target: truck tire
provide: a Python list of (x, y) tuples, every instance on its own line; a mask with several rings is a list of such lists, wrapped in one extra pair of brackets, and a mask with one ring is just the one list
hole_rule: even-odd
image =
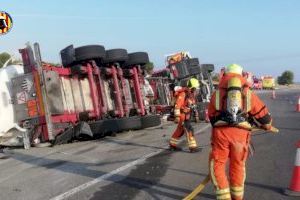
[(105, 49), (103, 46), (99, 45), (90, 45), (79, 47), (74, 49), (73, 45), (71, 45), (60, 51), (62, 61), (62, 65), (66, 68), (70, 67), (74, 65), (78, 64), (83, 61), (95, 59), (96, 60), (101, 60), (105, 58), (106, 52), (105, 54)]
[(90, 124), (89, 122), (90, 128), (93, 134), (94, 138), (98, 138), (106, 136), (105, 135), (103, 129), (103, 120), (99, 120), (99, 121), (90, 122)]
[(189, 75), (196, 75), (201, 73), (201, 69), (199, 65), (195, 65), (197, 66), (190, 66), (188, 67)]
[(197, 58), (191, 58), (187, 60), (188, 65), (191, 66), (197, 66), (201, 63), (199, 63), (199, 59)]
[(118, 62), (123, 63), (127, 61), (128, 59), (128, 54), (126, 49), (111, 49), (106, 51), (106, 56), (104, 60), (104, 63), (109, 63)]
[(75, 52), (76, 62), (78, 62), (95, 59), (99, 59), (101, 60), (105, 58), (106, 54), (104, 46), (98, 45), (86, 45), (88, 46), (84, 46), (76, 48), (75, 47)]
[(76, 60), (75, 54), (75, 50), (73, 46), (74, 45), (70, 45), (60, 51), (61, 61), (62, 59), (62, 65), (65, 67), (70, 67)]
[(212, 64), (202, 64), (201, 67), (203, 71), (206, 71), (210, 73), (214, 71), (214, 65)]
[(185, 78), (189, 76), (188, 66), (186, 62), (187, 61), (182, 61), (175, 64), (175, 65), (178, 72), (178, 76), (177, 78), (181, 79)]
[(161, 123), (160, 117), (157, 115), (146, 115), (141, 117), (141, 121), (142, 129), (156, 126), (159, 126)]
[(124, 65), (128, 67), (135, 65), (146, 65), (144, 64), (149, 63), (149, 58), (148, 53), (144, 52), (134, 52), (136, 53), (132, 53), (128, 54), (128, 60), (126, 64)]
[(121, 131), (119, 128), (119, 126), (116, 126), (117, 122), (119, 119), (105, 119), (103, 120), (95, 121), (90, 123), (89, 125), (94, 137), (97, 138), (103, 137), (112, 133), (116, 133)]
[(141, 119), (139, 116), (133, 116), (131, 117), (127, 117), (118, 119), (116, 125), (117, 126), (119, 127), (120, 131), (137, 130), (142, 128)]

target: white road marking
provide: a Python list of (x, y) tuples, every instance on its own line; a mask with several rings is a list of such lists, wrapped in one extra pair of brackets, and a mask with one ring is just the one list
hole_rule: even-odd
[[(140, 158), (112, 171), (96, 178), (95, 179), (78, 186), (68, 191), (50, 199), (51, 200), (63, 200), (73, 195), (90, 187), (105, 180), (106, 180), (111, 177), (118, 173), (130, 168), (143, 162), (147, 159), (156, 155), (157, 155), (167, 149), (161, 149), (145, 155)], [(210, 124), (208, 124), (202, 128), (195, 133), (196, 134), (198, 134), (203, 131), (210, 127)]]

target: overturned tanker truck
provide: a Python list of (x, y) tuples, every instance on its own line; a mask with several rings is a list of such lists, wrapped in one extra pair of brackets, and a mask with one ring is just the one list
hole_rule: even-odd
[(24, 49), (20, 49), (23, 62), (24, 74), (15, 77), (11, 79), (12, 89), (12, 98), (16, 120), (21, 127), (27, 130), (25, 139), (28, 138), (29, 145), (42, 146), (61, 144), (76, 140), (102, 137), (106, 135), (123, 131), (141, 129), (160, 125), (160, 116), (151, 114), (145, 91), (150, 91), (146, 83), (145, 85), (144, 69), (144, 65), (149, 62), (148, 54), (144, 52), (127, 53), (126, 49), (116, 49), (106, 50), (102, 45), (91, 45), (74, 48), (72, 44), (61, 51), (62, 66), (56, 66), (43, 62), (40, 53), (39, 45), (35, 42), (33, 50), (29, 43)]

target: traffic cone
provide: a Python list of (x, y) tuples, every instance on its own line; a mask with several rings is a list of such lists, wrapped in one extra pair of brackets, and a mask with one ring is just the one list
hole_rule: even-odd
[(274, 89), (272, 92), (272, 99), (276, 99), (276, 94)]
[(300, 97), (298, 97), (298, 101), (296, 107), (296, 112), (300, 112)]
[(297, 151), (296, 155), (295, 164), (294, 166), (292, 178), (289, 188), (285, 190), (285, 194), (289, 196), (300, 196), (300, 141), (299, 139), (297, 146)]
[(209, 120), (210, 122), (208, 114), (208, 109), (205, 109), (205, 120), (208, 124)]

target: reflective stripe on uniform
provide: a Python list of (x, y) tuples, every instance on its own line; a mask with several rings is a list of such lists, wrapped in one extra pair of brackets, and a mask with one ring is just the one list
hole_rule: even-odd
[(218, 182), (217, 184), (216, 178), (214, 174), (214, 160), (212, 159), (209, 164), (210, 166), (210, 173), (212, 181), (217, 190), (219, 189)]
[(242, 197), (244, 194), (244, 187), (231, 187), (230, 190), (231, 194), (236, 197)]
[(216, 90), (215, 103), (215, 107), (217, 111), (220, 110), (220, 90)]
[(230, 200), (231, 198), (231, 197), (230, 193), (226, 193), (228, 194), (217, 195), (217, 198), (215, 199), (220, 200)]
[(223, 189), (217, 189), (216, 192), (217, 199), (230, 199), (231, 197), (230, 193), (230, 189), (229, 188), (225, 188)]
[(245, 111), (250, 112), (251, 110), (251, 100), (252, 92), (249, 88), (247, 91), (247, 110)]
[(244, 195), (244, 191), (238, 191), (240, 192), (232, 191), (231, 190), (231, 195), (235, 197), (243, 197)]
[(189, 147), (195, 148), (196, 146), (197, 148), (197, 144), (195, 139), (191, 133), (187, 133), (186, 135)]
[(218, 195), (225, 194), (230, 192), (230, 189), (228, 188), (224, 188), (226, 189), (220, 189), (216, 191), (217, 196)]
[(222, 189), (216, 190), (217, 199), (220, 200), (218, 199), (222, 200), (227, 199), (231, 199), (230, 189), (228, 188), (224, 188), (226, 189)]
[(243, 187), (246, 179), (246, 172), (245, 161), (243, 164), (243, 165), (244, 178), (243, 179)]
[(170, 140), (170, 144), (175, 145), (177, 145), (179, 142), (179, 140), (174, 138), (171, 138)]

